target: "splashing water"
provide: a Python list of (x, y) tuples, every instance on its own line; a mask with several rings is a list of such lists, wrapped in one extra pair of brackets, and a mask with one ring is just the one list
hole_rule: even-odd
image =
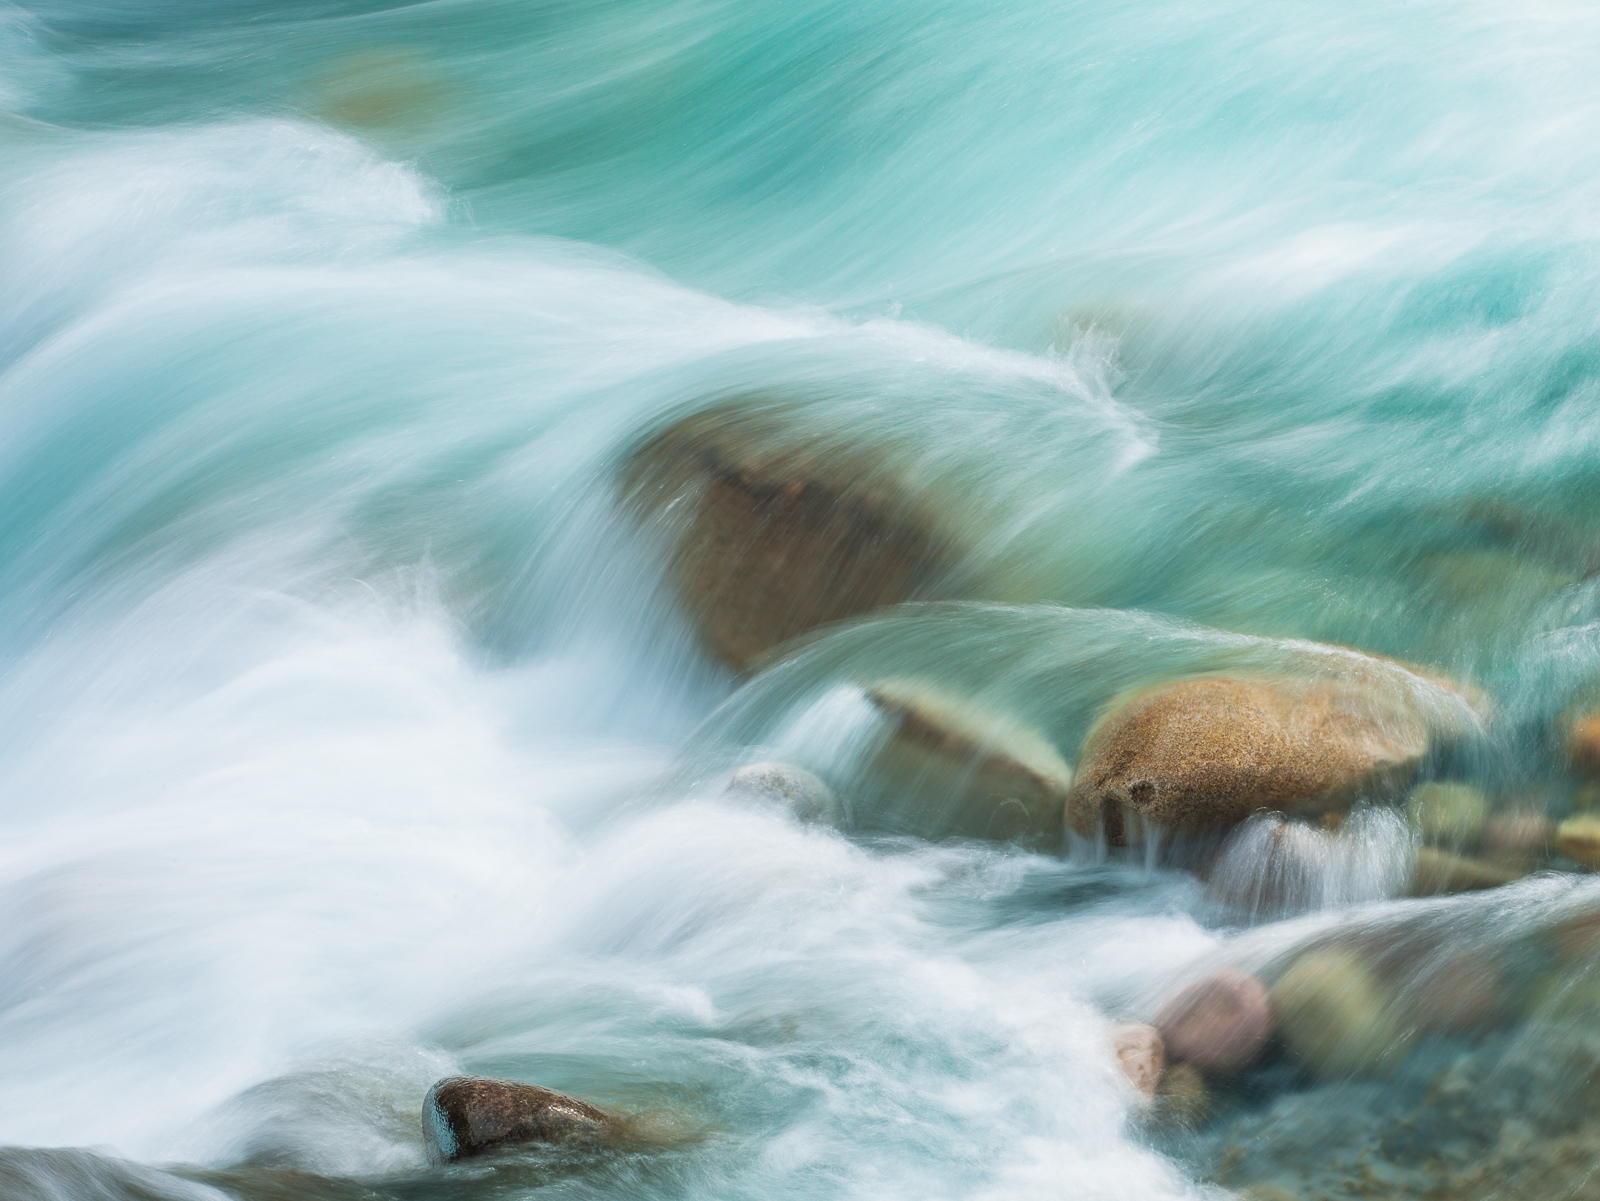
[[(1155, 845), (1118, 853), (944, 837), (927, 796), (891, 795), (871, 766), (889, 733), (870, 686), (911, 677), (1044, 731), (1069, 762), (1111, 698), (1154, 680), (1215, 671), (1341, 673), (1346, 646), (1469, 683), (1490, 705), (1399, 670), (1411, 699), (1471, 734), (1424, 770), (1563, 812), (1580, 801), (1550, 734), (1600, 679), (1599, 12), (1580, 4), (1045, 4), (311, 0), (179, 5), (0, 0), (0, 1145), (0, 1192), (25, 1198), (498, 1197), (1200, 1198), (1223, 1195), (1210, 1134), (1153, 1135), (1107, 1051), (1108, 1028), (1220, 963), (1279, 978), (1301, 952), (1360, 946), (1414, 998), (1452, 986), (1469, 951), (1532, 989), (1524, 1011), (1569, 1031), (1592, 969), (1524, 962), (1540, 933), (1598, 903), (1576, 875), (1543, 875), (1472, 896), (1404, 900), (1418, 835), (1396, 809), (1367, 806), (1336, 831), (1252, 818), (1201, 879)], [(640, 442), (687, 413), (769, 417), (800, 442), (889, 462), (960, 548), (960, 576), (940, 598), (828, 627), (737, 672), (704, 651), (656, 526), (627, 514), (618, 487)], [(458, 1071), (529, 1079), (670, 1125), (667, 1149), (428, 1165), (417, 1115), (429, 1083)], [(1355, 1084), (1320, 1093), (1281, 1064), (1221, 1099), (1253, 1132), (1244, 1184), (1359, 1144), (1316, 1123), (1378, 1104)], [(757, 756), (785, 759), (840, 787), (848, 820), (834, 830), (720, 792), (728, 768)], [(1544, 1052), (1534, 1034), (1506, 1034), (1502, 1058), (1457, 1063), (1461, 1089), (1492, 1091)]]

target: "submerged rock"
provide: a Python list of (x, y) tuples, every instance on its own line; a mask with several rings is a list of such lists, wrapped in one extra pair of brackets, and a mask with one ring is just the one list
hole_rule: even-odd
[(1569, 768), (1576, 774), (1593, 778), (1600, 777), (1600, 711), (1592, 711), (1576, 715), (1569, 727), (1567, 745)]
[(958, 555), (947, 525), (880, 454), (817, 439), (805, 439), (771, 419), (745, 411), (717, 410), (686, 418), (652, 438), (632, 455), (623, 475), (633, 509), (646, 518), (660, 521), (670, 543), (670, 572), (706, 647), (728, 665), (743, 671), (770, 648), (822, 625), (915, 598), (944, 594)]
[(800, 820), (838, 825), (843, 819), (843, 809), (835, 793), (820, 777), (802, 768), (779, 762), (761, 762), (740, 767), (730, 777), (726, 791), (730, 794), (775, 802), (789, 808)]
[(476, 1155), (504, 1146), (531, 1143), (556, 1143), (577, 1140), (597, 1140), (619, 1133), (622, 1120), (582, 1101), (531, 1084), (483, 1077), (449, 1077), (434, 1084), (423, 1102), (422, 1125), (430, 1156), (441, 1163)]
[(1404, 1056), (1410, 1034), (1398, 1020), (1377, 976), (1362, 958), (1346, 948), (1329, 948), (1309, 952), (1295, 961), (1272, 988), (1271, 999), (1280, 1032), (1292, 1056), (1319, 1075), (1327, 1077), (1351, 1076), (1378, 1070)]
[(1233, 968), (1216, 971), (1179, 992), (1165, 1004), (1155, 1020), (1172, 1059), (1192, 1063), (1204, 1069), (1228, 1071), (1242, 1068), (1258, 1057), (1273, 1033), (1273, 1011), (1268, 991), (1255, 977)]
[(1156, 1116), (1162, 1123), (1183, 1127), (1199, 1127), (1210, 1117), (1213, 1103), (1210, 1091), (1200, 1070), (1193, 1063), (1175, 1063), (1163, 1073), (1156, 1094)]
[(1523, 873), (1517, 869), (1468, 857), (1450, 854), (1433, 847), (1421, 847), (1417, 852), (1409, 892), (1413, 896), (1433, 896), (1496, 888), (1520, 878)]
[(1409, 796), (1408, 807), (1413, 822), (1423, 837), (1433, 842), (1454, 846), (1475, 846), (1481, 839), (1488, 818), (1489, 804), (1483, 793), (1470, 785), (1450, 782), (1432, 782), (1416, 786)]
[(1494, 957), (1480, 949), (1454, 955), (1410, 983), (1405, 992), (1412, 1022), (1419, 1030), (1450, 1035), (1479, 1035), (1497, 1024), (1505, 1011), (1510, 992), (1504, 973)]
[[(1384, 677), (1402, 669), (1366, 659), (1364, 674), (1350, 679), (1294, 681), (1218, 676), (1191, 678), (1162, 685), (1123, 701), (1100, 720), (1085, 739), (1067, 809), (1069, 824), (1087, 836), (1099, 831), (1114, 845), (1127, 841), (1127, 814), (1136, 814), (1157, 827), (1178, 833), (1226, 829), (1260, 808), (1307, 815), (1347, 806), (1355, 797), (1394, 794), (1414, 776), (1434, 737), (1450, 724), (1425, 711), (1408, 689)], [(1417, 686), (1436, 683), (1411, 676)]]
[(875, 769), (915, 790), (942, 811), (930, 816), (931, 832), (1000, 839), (1022, 838), (1045, 844), (1059, 844), (1064, 807), (1073, 772), (1051, 742), (1020, 719), (963, 701), (933, 686), (917, 681), (895, 680), (867, 687), (866, 696), (890, 720), (892, 731), (876, 758)]
[(1587, 867), (1600, 869), (1600, 817), (1581, 815), (1562, 822), (1555, 831), (1555, 845), (1559, 853)]
[(1162, 1037), (1157, 1028), (1141, 1023), (1122, 1023), (1113, 1028), (1111, 1037), (1112, 1045), (1118, 1066), (1137, 1090), (1147, 1096), (1153, 1096), (1166, 1063)]
[(1512, 870), (1528, 871), (1547, 854), (1554, 837), (1554, 825), (1545, 814), (1526, 809), (1514, 809), (1495, 814), (1486, 823), (1483, 836), (1484, 854), (1489, 861)]

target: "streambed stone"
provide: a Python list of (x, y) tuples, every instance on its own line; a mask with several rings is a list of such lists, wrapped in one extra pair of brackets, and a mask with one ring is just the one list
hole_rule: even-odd
[(1320, 1077), (1343, 1077), (1372, 1072), (1398, 1061), (1409, 1043), (1409, 1030), (1398, 1020), (1381, 981), (1361, 956), (1346, 948), (1313, 950), (1299, 957), (1277, 981), (1270, 996), (1280, 1032), (1291, 1054)]
[(784, 806), (802, 821), (837, 824), (842, 820), (843, 810), (836, 794), (820, 777), (805, 769), (781, 762), (761, 762), (743, 766), (734, 771), (728, 782), (726, 792), (731, 795), (773, 802)]
[(1154, 1096), (1166, 1062), (1166, 1058), (1161, 1033), (1154, 1027), (1140, 1023), (1121, 1023), (1114, 1027), (1111, 1034), (1112, 1049), (1119, 1068), (1138, 1091), (1147, 1096)]
[(603, 1140), (621, 1133), (621, 1119), (585, 1102), (529, 1083), (494, 1078), (457, 1076), (438, 1081), (429, 1091), (423, 1103), (422, 1126), (430, 1156), (440, 1162), (448, 1162), (511, 1145)]
[(1484, 828), (1483, 849), (1487, 860), (1500, 866), (1524, 872), (1530, 870), (1547, 854), (1554, 837), (1554, 824), (1542, 813), (1526, 809), (1512, 809), (1497, 813), (1490, 817)]
[(658, 523), (669, 539), (670, 574), (706, 648), (729, 666), (745, 671), (770, 648), (829, 623), (915, 598), (952, 595), (950, 581), (960, 554), (949, 523), (879, 452), (833, 439), (809, 438), (752, 405), (747, 409), (725, 407), (686, 418), (650, 439), (630, 457), (623, 477), (633, 511)]
[(1049, 846), (1059, 845), (1065, 803), (1073, 773), (1052, 742), (1018, 717), (969, 702), (935, 686), (916, 680), (891, 680), (866, 687), (865, 694), (890, 722), (891, 732), (876, 757), (874, 768), (919, 795), (923, 806), (935, 810), (924, 815), (923, 832), (1005, 840), (1018, 838)]
[(1068, 823), (1085, 836), (1100, 832), (1113, 846), (1127, 842), (1129, 814), (1170, 832), (1193, 832), (1227, 829), (1261, 808), (1303, 816), (1345, 807), (1357, 797), (1395, 795), (1417, 771), (1435, 736), (1452, 727), (1451, 718), (1427, 711), (1414, 694), (1437, 683), (1413, 676), (1414, 689), (1387, 677), (1402, 669), (1366, 659), (1364, 670), (1350, 679), (1281, 680), (1211, 675), (1174, 681), (1117, 702), (1085, 738), (1067, 808)]
[(1410, 896), (1435, 896), (1497, 888), (1520, 878), (1524, 873), (1515, 868), (1470, 857), (1455, 855), (1431, 846), (1417, 849), (1409, 890)]
[(1557, 828), (1555, 834), (1555, 845), (1559, 853), (1589, 868), (1600, 868), (1600, 817), (1581, 815), (1562, 822)]
[(1600, 778), (1600, 710), (1579, 713), (1570, 723), (1567, 740), (1568, 766), (1576, 774), (1593, 778)]
[(1470, 785), (1451, 782), (1430, 782), (1414, 787), (1408, 799), (1408, 808), (1413, 823), (1424, 838), (1434, 842), (1452, 846), (1475, 846), (1481, 839), (1489, 814), (1489, 802), (1480, 790)]
[(1193, 1128), (1204, 1124), (1210, 1116), (1213, 1108), (1213, 1099), (1202, 1072), (1193, 1063), (1175, 1063), (1165, 1071), (1157, 1088), (1155, 1114), (1158, 1121), (1171, 1126)]
[(1177, 993), (1162, 1008), (1155, 1022), (1173, 1060), (1190, 1062), (1206, 1070), (1229, 1071), (1244, 1067), (1258, 1057), (1274, 1031), (1273, 1013), (1268, 991), (1257, 978), (1236, 969), (1224, 969), (1212, 973)]

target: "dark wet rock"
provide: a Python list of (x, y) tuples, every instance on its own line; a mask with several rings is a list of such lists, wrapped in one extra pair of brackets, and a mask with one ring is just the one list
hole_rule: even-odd
[(1255, 977), (1236, 969), (1221, 969), (1205, 977), (1177, 993), (1162, 1008), (1156, 1020), (1170, 1056), (1208, 1070), (1229, 1071), (1245, 1067), (1259, 1056), (1274, 1031), (1272, 1004), (1266, 987)]
[(602, 1140), (620, 1133), (621, 1119), (584, 1102), (528, 1083), (480, 1077), (449, 1077), (434, 1084), (423, 1103), (422, 1127), (431, 1158), (444, 1162), (476, 1155), (501, 1147), (519, 1144)]
[[(1072, 827), (1087, 836), (1101, 830), (1112, 845), (1127, 841), (1130, 814), (1170, 832), (1225, 830), (1261, 809), (1308, 816), (1348, 806), (1355, 798), (1394, 795), (1411, 780), (1436, 737), (1463, 729), (1468, 710), (1465, 697), (1447, 698), (1440, 684), (1378, 660), (1350, 655), (1356, 665), (1341, 679), (1279, 680), (1215, 676), (1186, 679), (1162, 685), (1117, 703), (1091, 730), (1082, 749), (1066, 813)], [(1429, 689), (1444, 703), (1430, 706), (1418, 699)]]
[(915, 598), (955, 595), (950, 583), (959, 555), (949, 529), (932, 507), (883, 456), (865, 448), (805, 438), (758, 413), (723, 409), (691, 416), (658, 434), (633, 453), (625, 469), (624, 483), (632, 509), (658, 524), (670, 543), (670, 573), (707, 649), (730, 666), (743, 670), (770, 648), (828, 623)]
[(1119, 1068), (1138, 1091), (1147, 1096), (1154, 1095), (1165, 1066), (1165, 1056), (1161, 1034), (1156, 1028), (1142, 1023), (1121, 1023), (1113, 1028), (1111, 1036), (1112, 1047)]
[(788, 807), (800, 820), (838, 825), (843, 819), (843, 809), (835, 793), (820, 777), (802, 768), (779, 762), (763, 762), (743, 766), (732, 773), (726, 791), (731, 795), (773, 802)]
[(1060, 844), (1065, 803), (1073, 773), (1052, 742), (1021, 719), (973, 704), (920, 681), (894, 680), (868, 686), (865, 694), (890, 722), (890, 732), (875, 761), (875, 769), (917, 793), (923, 806), (937, 810), (920, 823), (926, 833), (1006, 840), (1019, 838), (1052, 848)]

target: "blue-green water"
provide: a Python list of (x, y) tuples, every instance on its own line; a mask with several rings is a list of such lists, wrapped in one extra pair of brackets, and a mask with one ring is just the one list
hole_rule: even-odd
[[(1167, 1198), (1207, 1196), (1192, 1167), (1145, 1138), (1103, 1051), (1109, 1013), (1231, 939), (1187, 875), (971, 844), (846, 836), (718, 798), (702, 784), (733, 741), (774, 743), (854, 669), (920, 671), (1007, 696), (1073, 753), (1096, 707), (1132, 679), (1268, 652), (1243, 637), (1322, 639), (1419, 662), (1489, 690), (1498, 724), (1469, 769), (1491, 786), (1558, 777), (1546, 729), (1600, 674), (1600, 20), (1588, 4), (1004, 3), (634, 3), (33, 0), (0, 10), (0, 1143), (107, 1148), (161, 1196), (216, 1196), (173, 1175), (266, 1162), (400, 1196)], [(967, 535), (980, 605), (890, 613), (834, 634), (746, 685), (703, 656), (659, 585), (659, 562), (612, 506), (615, 462), (653, 422), (732, 397), (758, 398), (816, 437), (869, 446), (911, 469)], [(521, 1076), (621, 1107), (670, 1109), (697, 1134), (671, 1153), (498, 1170), (427, 1168), (415, 1115), (428, 1083), (457, 1069)]]

